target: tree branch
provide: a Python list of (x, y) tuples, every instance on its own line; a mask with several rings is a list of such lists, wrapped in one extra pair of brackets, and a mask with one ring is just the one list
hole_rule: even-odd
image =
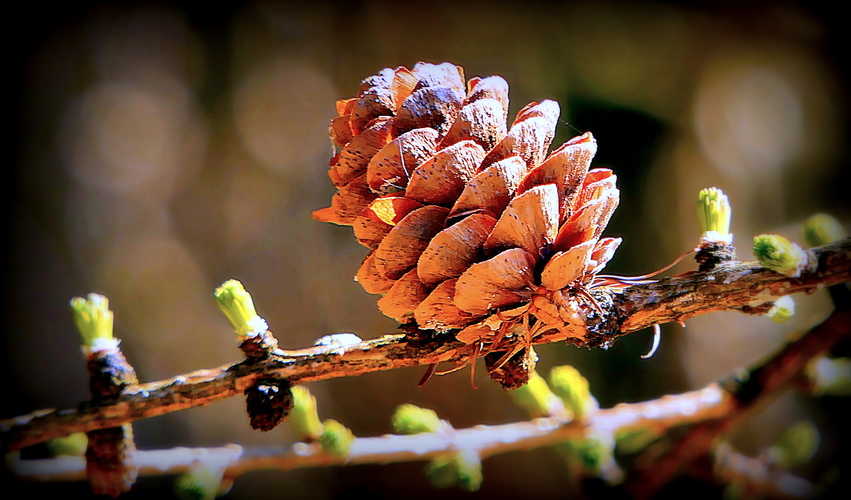
[[(434, 335), (430, 332), (418, 332), (416, 336), (392, 334), (344, 348), (320, 347), (292, 351), (275, 350), (273, 355), (261, 360), (248, 360), (184, 374), (167, 380), (129, 386), (116, 399), (95, 404), (88, 402), (73, 410), (44, 410), (0, 422), (3, 450), (16, 450), (54, 437), (109, 427), (210, 403), (241, 394), (260, 377), (284, 378), (295, 384), (385, 370), (447, 362), (464, 363), (473, 353), (473, 346), (455, 340), (449, 335)], [(581, 295), (572, 298), (585, 315), (586, 328), (543, 334), (532, 340), (536, 343), (549, 343), (575, 338), (584, 339), (583, 345), (607, 345), (622, 335), (661, 323), (685, 320), (695, 315), (724, 310), (739, 310), (751, 313), (764, 313), (776, 297), (801, 292), (811, 293), (820, 288), (851, 281), (851, 240), (847, 239), (840, 242), (808, 250), (810, 266), (798, 277), (792, 278), (763, 268), (756, 262), (723, 264), (709, 271), (688, 273), (654, 283), (621, 288), (600, 287), (594, 290), (595, 298), (604, 309), (603, 316)], [(511, 350), (521, 340), (507, 335), (492, 350)]]
[(707, 421), (695, 426), (670, 450), (661, 457), (649, 450), (636, 462), (635, 475), (631, 483), (631, 492), (635, 498), (650, 498), (663, 486), (690, 464), (710, 451), (715, 445), (719, 437), (746, 418), (761, 409), (779, 394), (779, 389), (787, 386), (802, 373), (810, 360), (832, 348), (851, 333), (851, 311), (836, 311), (829, 318), (796, 341), (786, 345), (782, 350), (762, 364), (744, 374), (723, 382), (733, 396), (733, 404), (729, 411), (717, 419)]
[(748, 498), (768, 498), (791, 499), (816, 498), (820, 492), (820, 488), (816, 485), (805, 479), (773, 466), (758, 458), (752, 458), (736, 452), (726, 443), (721, 443), (713, 450), (714, 460), (707, 460), (708, 470), (701, 478), (706, 477), (707, 482), (721, 484), (741, 483), (745, 489)]
[[(177, 448), (166, 450), (138, 451), (133, 458), (142, 476), (184, 473), (195, 460), (209, 460), (214, 464), (226, 467), (225, 476), (234, 478), (248, 471), (263, 469), (287, 470), (335, 465), (378, 464), (428, 460), (448, 451), (463, 449), (475, 450), (482, 459), (502, 453), (538, 448), (600, 432), (609, 435), (622, 429), (649, 428), (662, 432), (674, 426), (719, 418), (728, 411), (732, 402), (728, 393), (715, 383), (705, 388), (648, 402), (617, 405), (610, 409), (596, 410), (586, 422), (567, 422), (553, 416), (500, 425), (479, 425), (468, 428), (413, 435), (386, 435), (378, 437), (359, 437), (354, 442), (348, 456), (340, 457), (325, 453), (318, 443), (297, 443), (291, 446), (244, 448), (234, 444), (213, 448)], [(85, 459), (81, 457), (61, 457), (53, 459), (12, 460), (13, 472), (21, 479), (38, 481), (85, 480)]]
[[(301, 468), (363, 464), (380, 464), (429, 460), (449, 451), (467, 449), (475, 451), (482, 459), (505, 452), (528, 450), (594, 435), (615, 435), (618, 431), (646, 429), (659, 436), (674, 427), (695, 424), (695, 428), (666, 455), (660, 458), (649, 449), (637, 462), (639, 473), (629, 484), (631, 493), (639, 498), (650, 497), (662, 485), (714, 449), (716, 437), (788, 387), (814, 357), (828, 350), (851, 333), (851, 311), (839, 311), (799, 339), (742, 375), (689, 392), (639, 403), (621, 403), (609, 409), (595, 410), (586, 421), (567, 421), (553, 416), (501, 425), (442, 430), (436, 433), (356, 438), (348, 456), (340, 457), (325, 453), (317, 443), (299, 443), (289, 446), (245, 448), (233, 444), (214, 448), (181, 448), (135, 452), (133, 459), (142, 476), (185, 473), (197, 459), (224, 470), (224, 476), (232, 480), (248, 471), (267, 469), (286, 471)], [(13, 459), (8, 461), (11, 470), (19, 479), (34, 481), (84, 480), (86, 476), (84, 457), (59, 457), (51, 459), (27, 460)], [(807, 482), (776, 470), (771, 477), (783, 482), (760, 484), (775, 493), (791, 496), (811, 496), (814, 487)], [(731, 453), (726, 453), (722, 470), (725, 476), (757, 480), (756, 463), (735, 453), (736, 463), (730, 463)]]

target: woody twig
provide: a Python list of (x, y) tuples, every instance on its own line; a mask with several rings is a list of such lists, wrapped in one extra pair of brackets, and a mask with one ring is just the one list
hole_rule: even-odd
[[(713, 449), (716, 437), (790, 386), (811, 359), (827, 350), (851, 333), (851, 312), (841, 311), (747, 372), (697, 390), (639, 403), (622, 403), (608, 409), (592, 410), (584, 419), (565, 417), (562, 412), (550, 412), (558, 415), (494, 426), (477, 426), (465, 429), (443, 428), (436, 432), (412, 435), (390, 435), (356, 438), (346, 456), (328, 454), (318, 442), (257, 448), (243, 448), (235, 444), (212, 448), (137, 451), (134, 459), (142, 476), (184, 473), (197, 461), (215, 462), (231, 480), (248, 471), (263, 469), (287, 470), (338, 465), (372, 464), (430, 460), (454, 449), (471, 449), (482, 459), (505, 452), (531, 449), (600, 434), (611, 435), (630, 430), (649, 430), (655, 435), (662, 435), (673, 427), (694, 424), (695, 429), (666, 456), (642, 463), (639, 458), (639, 476), (631, 483), (635, 496), (648, 496), (675, 474), (689, 469), (690, 465)], [(83, 479), (86, 465), (82, 459), (64, 458), (18, 461), (12, 463), (14, 473), (23, 480), (43, 481)], [(812, 486), (778, 471), (793, 486), (807, 485), (806, 492), (812, 492)], [(726, 472), (741, 475), (747, 473), (725, 462)]]
[[(459, 341), (426, 335), (424, 340), (397, 333), (343, 347), (333, 345), (297, 350), (274, 349), (269, 356), (187, 373), (165, 380), (127, 386), (115, 399), (107, 402), (85, 402), (76, 409), (39, 411), (0, 422), (3, 450), (14, 450), (68, 434), (118, 426), (125, 423), (207, 404), (243, 393), (261, 378), (287, 379), (292, 385), (371, 372), (448, 362), (463, 363), (474, 353), (471, 347)], [(612, 297), (609, 310), (602, 318), (593, 307), (585, 306), (592, 318), (593, 334), (612, 339), (660, 323), (685, 320), (696, 315), (720, 310), (737, 310), (753, 313), (764, 313), (778, 296), (796, 293), (811, 293), (820, 288), (851, 281), (851, 240), (846, 240), (808, 250), (808, 267), (796, 278), (769, 270), (755, 262), (723, 264), (708, 271), (690, 273), (652, 283), (605, 291)], [(548, 343), (565, 340), (566, 336), (561, 333), (554, 335), (545, 334), (533, 339), (537, 343)], [(508, 351), (517, 340), (506, 337), (495, 349)], [(577, 337), (590, 335), (586, 330), (574, 332)]]

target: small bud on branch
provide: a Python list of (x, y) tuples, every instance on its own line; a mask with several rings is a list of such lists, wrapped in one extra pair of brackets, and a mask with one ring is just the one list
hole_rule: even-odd
[(732, 236), (730, 233), (730, 227), (732, 210), (727, 196), (718, 188), (713, 187), (711, 188), (703, 189), (699, 192), (697, 213), (701, 229), (707, 239), (732, 244)]
[(807, 256), (801, 247), (781, 236), (777, 235), (762, 234), (754, 237), (753, 251), (759, 262), (764, 266), (774, 271), (794, 277), (798, 276), (807, 263)]
[(109, 300), (102, 295), (91, 293), (86, 298), (78, 297), (72, 299), (70, 304), (72, 309), (74, 322), (81, 336), (83, 346), (90, 349), (105, 341), (113, 341), (113, 313), (109, 308)]
[(231, 279), (227, 281), (217, 288), (214, 294), (220, 310), (224, 313), (237, 335), (242, 336), (253, 335), (264, 331), (269, 327), (266, 323), (256, 312), (252, 298), (239, 281)]
[(828, 214), (820, 213), (809, 217), (804, 224), (804, 233), (806, 243), (811, 246), (820, 246), (835, 242), (847, 237), (847, 231), (836, 218)]

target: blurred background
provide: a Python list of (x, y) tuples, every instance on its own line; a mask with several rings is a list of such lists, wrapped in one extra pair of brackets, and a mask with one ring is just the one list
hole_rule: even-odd
[[(326, 132), (338, 99), (354, 96), (361, 80), (385, 67), (447, 61), (463, 66), (467, 77), (500, 74), (510, 83), (511, 117), (530, 100), (557, 99), (563, 111), (554, 146), (589, 129), (600, 147), (594, 165), (612, 167), (620, 179), (621, 204), (605, 234), (625, 238), (608, 271), (638, 275), (660, 268), (699, 242), (695, 205), (698, 189), (717, 185), (729, 195), (740, 259), (749, 260), (752, 235), (774, 231), (802, 244), (801, 221), (818, 211), (831, 213), (849, 225), (849, 206), (847, 30), (837, 11), (791, 2), (568, 2), (508, 1), (403, 3), (377, 0), (342, 2), (153, 3), (26, 5), (11, 23), (18, 31), (9, 47), (13, 160), (2, 183), (8, 227), (3, 345), (1, 419), (50, 407), (69, 408), (89, 398), (85, 368), (68, 306), (69, 299), (94, 291), (109, 297), (123, 351), (144, 382), (242, 359), (235, 338), (213, 301), (212, 290), (228, 278), (241, 279), (283, 346), (301, 349), (326, 333), (351, 332), (371, 339), (396, 328), (352, 278), (366, 252), (347, 228), (313, 221), (310, 212), (328, 205), (333, 191), (325, 172), (333, 152)], [(685, 328), (665, 324), (661, 348), (651, 360), (641, 360), (651, 343), (650, 331), (631, 335), (604, 352), (557, 345), (538, 348), (540, 373), (565, 362), (579, 367), (602, 407), (695, 389), (761, 359), (794, 333), (820, 322), (832, 308), (824, 292), (796, 297), (798, 314), (785, 324), (737, 313), (711, 314), (690, 320)], [(251, 473), (237, 480), (228, 498), (256, 498), (274, 493), (319, 499), (361, 494), (371, 497), (557, 498), (566, 492), (565, 468), (557, 453), (544, 449), (486, 459), (482, 489), (474, 494), (432, 489), (422, 471), (423, 463)], [(527, 417), (480, 369), (477, 390), (471, 387), (467, 370), (416, 387), (422, 368), (310, 384), (322, 418), (336, 418), (364, 437), (387, 433), (393, 408), (405, 401), (432, 408), (456, 427), (505, 423)], [(787, 393), (730, 436), (738, 450), (754, 456), (793, 423), (809, 419), (822, 431), (822, 446), (806, 472), (813, 480), (849, 472), (841, 401)], [(266, 434), (250, 431), (242, 397), (133, 424), (139, 449), (193, 446), (288, 444), (294, 441), (286, 425)], [(171, 497), (171, 478), (142, 478), (126, 498)], [(26, 485), (31, 495), (89, 492), (86, 483)], [(673, 496), (689, 488), (716, 499), (722, 493), (683, 480), (662, 493)], [(674, 274), (695, 268), (689, 261), (672, 270)]]

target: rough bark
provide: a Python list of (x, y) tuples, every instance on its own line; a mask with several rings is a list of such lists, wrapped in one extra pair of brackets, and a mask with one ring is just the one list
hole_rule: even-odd
[[(276, 350), (267, 358), (253, 359), (180, 375), (171, 379), (128, 386), (115, 401), (99, 403), (85, 402), (76, 409), (62, 410), (51, 409), (0, 421), (0, 432), (4, 451), (20, 449), (54, 437), (116, 426), (129, 422), (207, 404), (241, 394), (261, 377), (285, 379), (295, 384), (407, 367), (430, 365), (443, 362), (464, 363), (474, 354), (474, 347), (452, 339), (451, 335), (436, 336), (429, 332), (407, 332), (407, 334), (392, 334), (344, 348), (318, 347), (300, 350)], [(556, 331), (535, 337), (534, 343), (548, 343), (590, 336), (584, 345), (608, 345), (618, 337), (657, 324), (672, 321), (682, 322), (695, 315), (724, 310), (737, 310), (749, 313), (764, 313), (777, 297), (800, 292), (811, 293), (820, 288), (851, 281), (851, 240), (845, 240), (809, 250), (810, 266), (798, 277), (793, 278), (765, 269), (756, 262), (724, 264), (708, 271), (690, 273), (652, 283), (620, 288), (599, 287), (592, 291), (597, 303), (593, 305), (581, 293), (575, 297), (586, 316), (587, 331)], [(511, 351), (520, 340), (507, 336), (491, 349), (497, 351)]]

